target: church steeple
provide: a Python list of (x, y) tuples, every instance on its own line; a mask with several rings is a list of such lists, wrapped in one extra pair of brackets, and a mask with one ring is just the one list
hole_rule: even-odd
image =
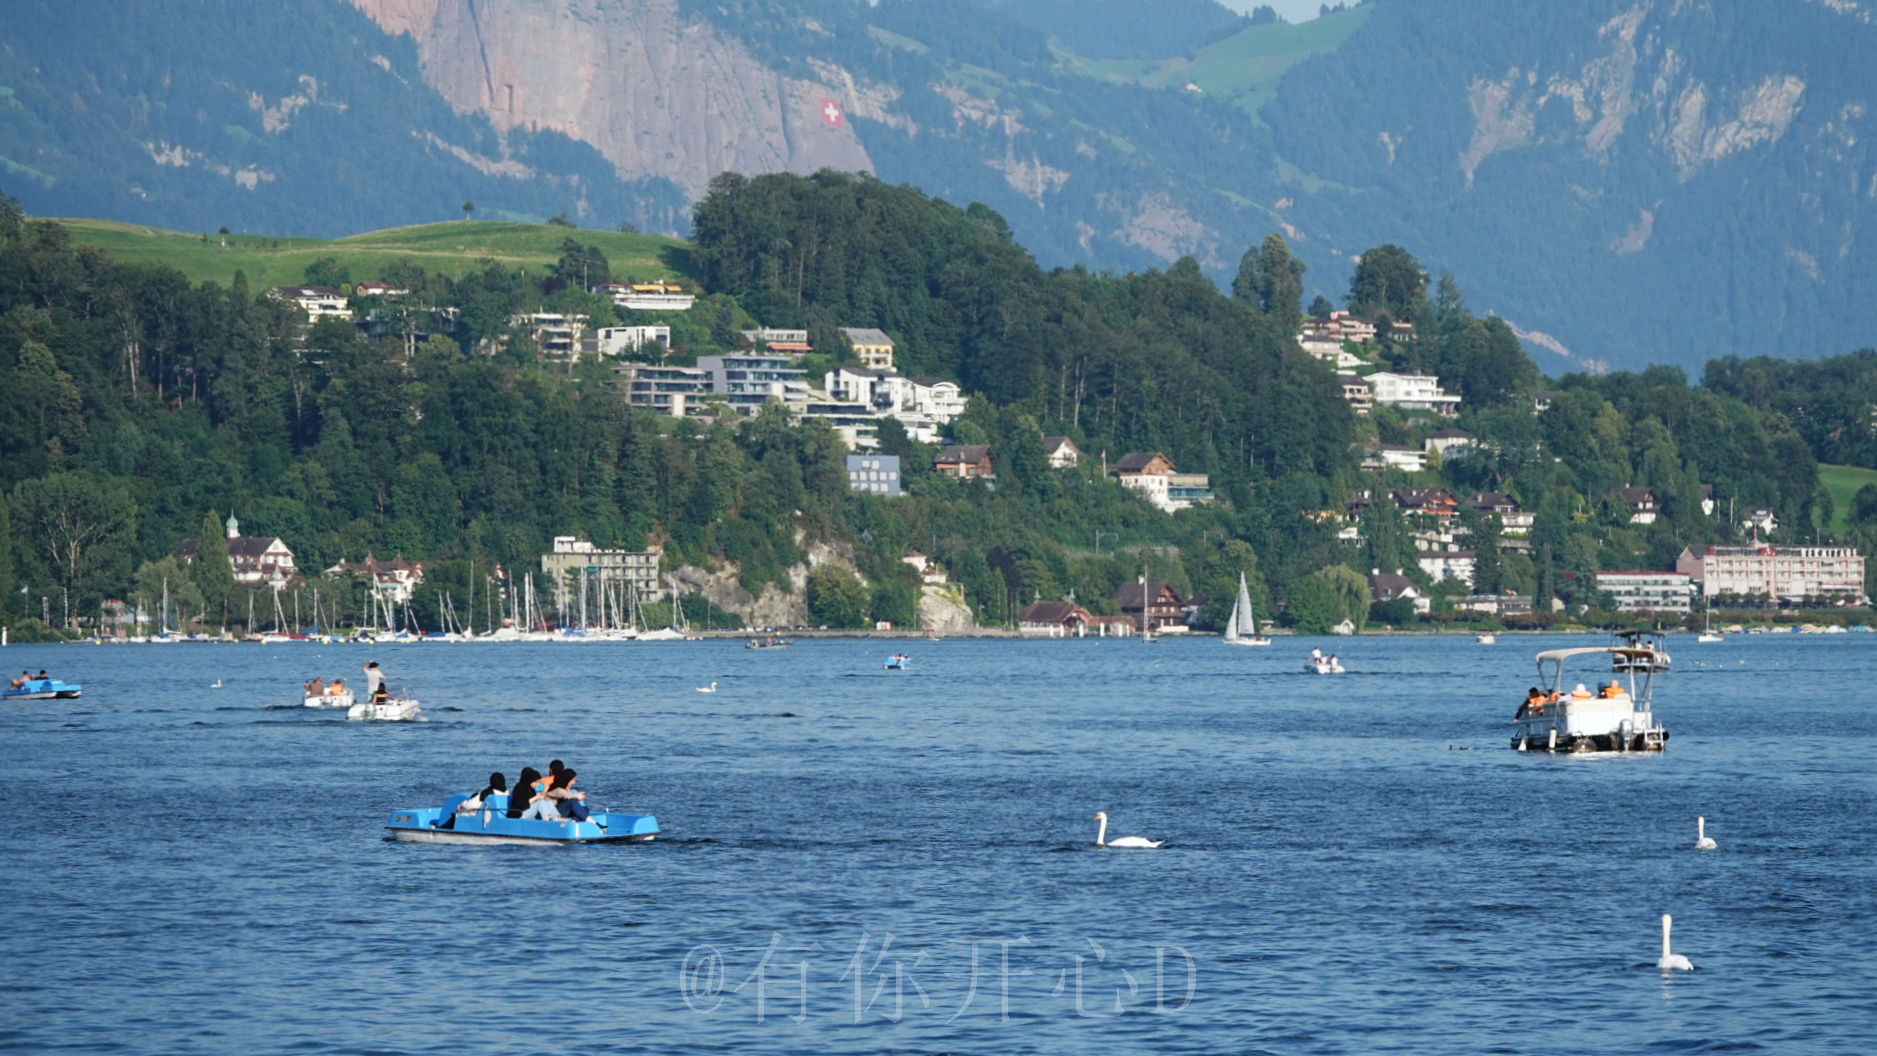
[(226, 537), (231, 540), (239, 537), (239, 526), (236, 518), (231, 511), (226, 523)]

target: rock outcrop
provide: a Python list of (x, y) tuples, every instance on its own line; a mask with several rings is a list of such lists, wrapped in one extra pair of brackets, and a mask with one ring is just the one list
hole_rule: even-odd
[(721, 172), (811, 172), (824, 167), (871, 172), (874, 166), (844, 115), (824, 116), (824, 100), (834, 100), (843, 111), (853, 103), (844, 87), (787, 76), (764, 67), (741, 45), (701, 23), (685, 23), (674, 0), (511, 0), (497, 5), (436, 0), (350, 0), (388, 32), (415, 39), (425, 79), (459, 112), (484, 114), (498, 129), (554, 130), (592, 145), (627, 179), (662, 176), (700, 198), (709, 180)]

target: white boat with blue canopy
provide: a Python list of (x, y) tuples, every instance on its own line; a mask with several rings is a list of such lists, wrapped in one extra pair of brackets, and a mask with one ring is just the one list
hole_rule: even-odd
[(541, 845), (614, 842), (650, 842), (660, 832), (655, 815), (595, 810), (586, 821), (563, 818), (546, 820), (508, 816), (508, 796), (490, 795), (480, 809), (460, 814), (457, 809), (473, 797), (469, 794), (456, 794), (439, 806), (396, 810), (391, 813), (385, 827), (395, 841), (415, 843)]
[[(1659, 635), (1634, 633), (1619, 635), (1610, 646), (1557, 649), (1538, 653), (1539, 695), (1521, 705), (1513, 720), (1512, 749), (1565, 753), (1663, 751), (1670, 732), (1654, 719), (1652, 708), (1653, 677), (1669, 670), (1670, 658)], [(1595, 663), (1607, 663), (1611, 679), (1593, 689), (1580, 681), (1567, 690), (1565, 669), (1569, 661), (1595, 657)]]

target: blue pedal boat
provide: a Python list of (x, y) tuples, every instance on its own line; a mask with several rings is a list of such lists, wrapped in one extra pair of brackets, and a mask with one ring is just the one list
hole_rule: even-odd
[(506, 796), (490, 796), (481, 810), (466, 814), (456, 814), (456, 808), (470, 796), (460, 793), (445, 801), (443, 806), (395, 810), (390, 815), (386, 827), (393, 839), (401, 842), (459, 844), (560, 844), (652, 841), (659, 831), (655, 816), (615, 812), (593, 812), (588, 821), (508, 818)]
[(80, 697), (83, 688), (80, 684), (68, 683), (55, 679), (28, 679), (18, 688), (0, 689), (0, 699), (15, 700), (75, 699)]

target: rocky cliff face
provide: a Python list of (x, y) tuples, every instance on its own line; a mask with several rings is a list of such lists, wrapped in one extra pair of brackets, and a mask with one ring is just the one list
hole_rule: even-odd
[(458, 112), (483, 114), (499, 129), (554, 130), (595, 146), (624, 178), (665, 177), (696, 198), (718, 172), (812, 171), (825, 167), (870, 172), (874, 165), (843, 115), (831, 121), (823, 113), (823, 100), (847, 97), (828, 85), (767, 70), (740, 44), (701, 24), (684, 24), (674, 0), (513, 0), (498, 4), (460, 0), (350, 0), (388, 32), (415, 39), (425, 78)]

